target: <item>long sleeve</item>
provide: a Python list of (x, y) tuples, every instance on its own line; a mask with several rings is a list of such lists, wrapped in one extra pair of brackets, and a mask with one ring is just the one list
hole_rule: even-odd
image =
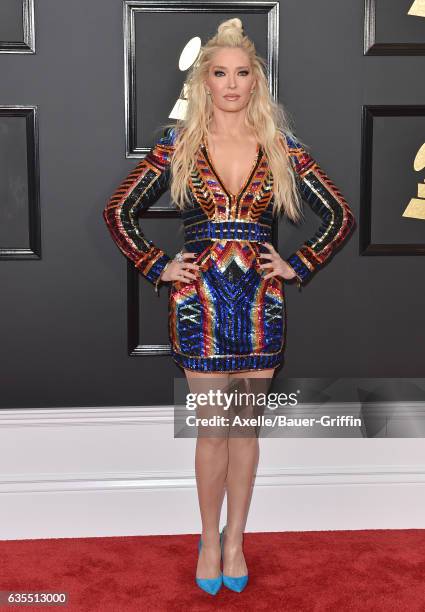
[(151, 241), (146, 238), (138, 223), (138, 215), (159, 199), (162, 194), (169, 188), (170, 164), (173, 151), (174, 129), (169, 127), (159, 140), (121, 183), (109, 200), (103, 212), (103, 217), (114, 241), (123, 254), (132, 261), (137, 269), (157, 288), (159, 277), (171, 258)]
[(296, 272), (299, 286), (307, 281), (321, 265), (328, 260), (340, 245), (344, 242), (355, 225), (355, 219), (349, 206), (338, 189), (316, 162), (305, 150), (297, 140), (287, 135), (287, 140), (290, 158), (295, 170), (302, 197), (308, 203), (310, 207), (321, 219), (321, 224), (314, 236), (310, 238), (285, 260)]

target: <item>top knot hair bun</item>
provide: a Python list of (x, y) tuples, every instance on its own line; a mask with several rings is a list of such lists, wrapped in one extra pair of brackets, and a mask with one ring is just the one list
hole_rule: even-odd
[(242, 21), (238, 18), (232, 18), (221, 23), (218, 27), (218, 34), (222, 34), (225, 30), (231, 29), (235, 29), (238, 30), (242, 35), (243, 33), (243, 26)]
[(245, 37), (242, 22), (239, 18), (232, 18), (219, 24), (216, 35), (214, 36), (212, 40), (214, 44), (218, 44), (224, 46), (228, 45), (233, 46), (237, 46), (241, 45)]

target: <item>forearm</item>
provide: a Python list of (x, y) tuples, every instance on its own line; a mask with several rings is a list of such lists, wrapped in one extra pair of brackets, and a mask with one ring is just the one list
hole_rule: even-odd
[(153, 204), (167, 190), (169, 183), (169, 163), (171, 152), (171, 145), (164, 136), (147, 154), (121, 183), (109, 200), (103, 212), (103, 217), (113, 239), (123, 254), (134, 263), (135, 266), (156, 288), (161, 274), (170, 260), (168, 255), (145, 236), (139, 225), (139, 214)]

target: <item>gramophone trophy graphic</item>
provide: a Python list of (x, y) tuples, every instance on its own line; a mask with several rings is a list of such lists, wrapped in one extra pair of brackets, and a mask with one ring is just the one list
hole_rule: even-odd
[(408, 15), (423, 17), (425, 17), (425, 0), (414, 0), (414, 1), (410, 8), (408, 12)]
[[(187, 70), (197, 61), (201, 47), (201, 38), (196, 36), (189, 40), (183, 49), (179, 59), (179, 68), (182, 72)], [(184, 83), (179, 97), (169, 115), (169, 118), (174, 119), (184, 119), (187, 108), (187, 85)]]
[[(416, 198), (412, 198), (401, 216), (425, 220), (425, 178), (424, 182), (418, 184), (418, 193)], [(416, 171), (420, 171), (425, 169), (425, 142), (418, 151), (415, 157), (413, 166)]]

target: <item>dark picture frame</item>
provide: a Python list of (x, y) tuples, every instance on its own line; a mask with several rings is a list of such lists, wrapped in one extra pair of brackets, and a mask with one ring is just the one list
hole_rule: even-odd
[(387, 255), (425, 255), (425, 240), (421, 243), (402, 243), (398, 244), (390, 243), (372, 243), (371, 237), (372, 229), (372, 210), (373, 150), (373, 136), (374, 118), (379, 117), (404, 117), (425, 116), (425, 105), (364, 105), (362, 109), (362, 140), (361, 163), (360, 210), (359, 237), (359, 254), (364, 256)]
[[(0, 42), (0, 53), (7, 53), (34, 54), (36, 53), (35, 44), (35, 30), (34, 7), (34, 0), (21, 0), (22, 6), (22, 17), (23, 39), (22, 41), (2, 40)], [(1, 18), (1, 8), (0, 10), (0, 20)]]
[[(0, 121), (5, 117), (23, 118), (25, 121), (26, 143), (22, 156), (25, 160), (27, 169), (28, 218), (28, 227), (29, 249), (27, 246), (19, 247), (8, 247), (0, 245), (0, 259), (5, 260), (28, 259), (41, 259), (41, 223), (40, 200), (40, 184), (38, 122), (38, 106), (0, 105)], [(0, 173), (0, 178), (6, 179), (3, 173)]]
[[(140, 0), (123, 0), (124, 65), (125, 138), (127, 158), (143, 158), (150, 149), (149, 145), (138, 145), (137, 140), (137, 108), (136, 91), (136, 16), (141, 13), (173, 13), (184, 14), (191, 13), (214, 14), (223, 14), (223, 19), (245, 14), (263, 14), (267, 16), (267, 60), (270, 92), (273, 98), (277, 100), (278, 92), (279, 8), (279, 1), (265, 2), (258, 1), (248, 2), (197, 1), (189, 0), (176, 1)], [(141, 314), (139, 291), (140, 275), (131, 262), (127, 263), (127, 288), (128, 354), (132, 356), (161, 355), (171, 355), (171, 344), (140, 344)], [(168, 202), (164, 204), (157, 203), (143, 213), (143, 218), (159, 219), (179, 217), (179, 212)], [(277, 223), (274, 223), (272, 229), (272, 243), (277, 249), (278, 239)], [(159, 299), (168, 299), (168, 293), (164, 289)], [(158, 36), (157, 32), (151, 35)]]
[[(425, 42), (398, 42), (394, 41), (378, 42), (376, 38), (377, 21), (379, 17), (377, 9), (377, 0), (365, 0), (364, 11), (364, 56), (375, 55), (385, 55), (398, 56), (407, 55), (416, 56), (425, 55)], [(424, 31), (425, 29), (425, 17), (424, 19)]]

